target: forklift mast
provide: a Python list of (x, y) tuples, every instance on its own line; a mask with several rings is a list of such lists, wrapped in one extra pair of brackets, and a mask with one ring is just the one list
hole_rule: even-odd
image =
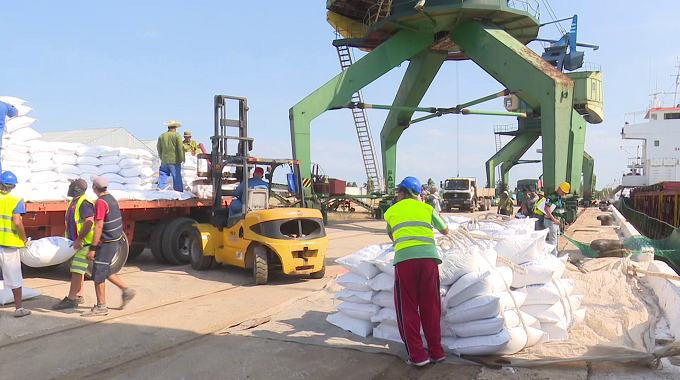
[[(244, 188), (248, 188), (248, 179), (249, 175), (248, 164), (249, 153), (253, 148), (253, 139), (248, 137), (247, 128), (247, 115), (248, 107), (246, 98), (226, 95), (215, 95), (214, 102), (214, 134), (211, 138), (212, 144), (212, 149), (211, 153), (199, 158), (209, 158), (209, 172), (213, 188), (213, 207), (211, 225), (222, 225), (229, 215), (228, 207), (224, 207), (222, 202), (223, 194), (222, 187), (225, 167), (236, 167), (236, 178), (242, 181)], [(227, 115), (227, 104), (238, 103), (238, 119), (230, 119)], [(236, 151), (232, 153), (228, 151), (228, 144), (230, 140), (238, 142)], [(243, 199), (244, 207), (247, 203), (247, 199)], [(233, 131), (238, 133), (229, 134)]]

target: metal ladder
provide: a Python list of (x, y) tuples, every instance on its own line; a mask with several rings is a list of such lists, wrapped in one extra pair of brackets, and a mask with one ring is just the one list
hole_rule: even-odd
[(374, 24), (375, 23), (379, 21), (379, 20), (387, 17), (390, 15), (391, 11), (392, 0), (380, 0), (377, 5), (377, 11), (375, 15), (375, 18), (372, 20)]
[[(495, 127), (494, 125), (494, 133), (495, 141), (496, 153), (497, 153), (501, 150), (502, 146), (501, 135), (497, 133), (501, 130), (500, 126), (496, 125)], [(501, 174), (501, 166), (497, 165), (495, 169), (496, 173), (496, 177), (497, 181), (500, 180), (502, 181)], [(496, 185), (496, 184), (488, 184), (488, 186), (493, 187), (497, 186)]]
[[(352, 108), (352, 113), (360, 145), (366, 172), (367, 180), (373, 182), (373, 190), (382, 190), (382, 179), (378, 162), (376, 158), (371, 133), (366, 115), (364, 109)], [(343, 71), (352, 65), (353, 61), (348, 46), (343, 45), (341, 46), (336, 46), (342, 70)], [(360, 92), (356, 92), (352, 97), (352, 102), (358, 103), (362, 103), (362, 97)]]

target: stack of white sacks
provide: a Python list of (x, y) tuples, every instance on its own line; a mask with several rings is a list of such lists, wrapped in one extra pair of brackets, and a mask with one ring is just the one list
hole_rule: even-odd
[[(556, 258), (550, 253), (553, 247), (545, 243), (547, 231), (533, 231), (535, 219), (504, 221), (492, 220), (476, 222), (466, 218), (446, 218), (452, 233), (447, 239), (436, 233), (443, 262), (439, 267), (441, 284), (442, 314), (442, 345), (458, 354), (480, 355), (497, 354), (512, 354), (548, 340), (568, 339), (568, 329), (584, 318), (586, 309), (579, 309), (581, 297), (571, 295), (574, 285), (573, 279), (561, 279), (565, 269), (566, 257)], [(402, 342), (397, 326), (393, 291), (394, 269), (392, 263), (394, 252), (392, 244), (370, 246), (336, 261), (350, 272), (339, 277), (336, 282), (344, 288), (334, 296), (340, 302), (336, 307), (338, 312), (327, 316), (330, 323), (365, 337), (371, 334), (378, 338)]]
[(23, 197), (25, 201), (65, 200), (70, 178), (83, 178), (91, 185), (90, 180), (92, 176), (104, 175), (109, 181), (109, 190), (119, 199), (155, 200), (160, 199), (186, 199), (195, 195), (190, 192), (191, 184), (196, 177), (197, 162), (195, 156), (187, 155), (187, 164), (183, 169), (185, 193), (172, 192), (171, 178), (164, 188), (169, 191), (153, 191), (157, 187), (159, 158), (146, 149), (113, 148), (106, 146), (89, 146), (76, 143), (40, 141), (41, 135), (31, 127), (35, 119), (25, 115), (33, 109), (27, 106), (24, 100), (12, 97), (0, 96), (0, 100), (15, 106), (19, 112), (18, 117), (6, 119), (0, 156), (3, 171), (12, 171), (17, 177), (20, 183), (13, 192)]

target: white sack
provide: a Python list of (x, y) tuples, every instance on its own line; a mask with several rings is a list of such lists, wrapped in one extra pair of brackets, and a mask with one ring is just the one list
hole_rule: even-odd
[(453, 351), (459, 355), (488, 355), (496, 353), (506, 345), (510, 339), (508, 331), (505, 327), (501, 332), (491, 335), (461, 338), (442, 337), (442, 345)]
[(362, 276), (354, 273), (349, 272), (340, 276), (336, 279), (336, 283), (347, 289), (359, 291), (370, 291), (369, 280)]
[(118, 164), (121, 168), (122, 169), (135, 167), (139, 167), (143, 166), (143, 165), (142, 161), (138, 159), (126, 158), (121, 160), (120, 160)]
[(469, 273), (463, 276), (451, 286), (444, 299), (444, 306), (448, 308), (455, 307), (472, 298), (489, 294), (493, 292), (493, 283), (490, 277), (491, 273), (488, 271), (482, 273), (477, 272)]
[(17, 105), (21, 105), (27, 102), (27, 101), (17, 97), (9, 96), (0, 96), (0, 101), (7, 103), (16, 107)]
[(372, 296), (371, 302), (379, 306), (386, 308), (396, 308), (395, 304), (394, 295), (393, 291), (381, 291)]
[(387, 340), (392, 341), (399, 343), (403, 343), (401, 336), (398, 329), (398, 326), (390, 324), (385, 323), (381, 323), (373, 329), (373, 335), (375, 338)]
[(26, 153), (18, 152), (13, 150), (7, 149), (2, 149), (0, 152), (0, 157), (4, 163), (5, 161), (30, 162), (30, 155)]
[(61, 164), (76, 165), (79, 157), (73, 154), (62, 154), (58, 153), (54, 155), (52, 159), (56, 164), (61, 165)]
[(29, 153), (29, 146), (25, 143), (20, 142), (14, 143), (9, 142), (7, 147), (3, 146), (3, 150), (6, 150), (5, 149), (21, 153)]
[(74, 165), (61, 165), (55, 170), (59, 173), (67, 173), (76, 175), (80, 175), (82, 173), (82, 169)]
[(370, 245), (358, 251), (343, 257), (337, 259), (334, 261), (350, 272), (358, 274), (370, 279), (374, 277), (380, 273), (380, 270), (373, 264), (366, 261), (373, 260), (383, 252), (388, 245)]
[(11, 142), (22, 142), (34, 140), (38, 139), (42, 137), (42, 135), (30, 127), (26, 127), (18, 130), (10, 134)]
[(121, 169), (118, 165), (119, 171), (117, 171), (118, 174), (124, 177), (133, 177), (137, 178), (141, 175), (142, 171), (141, 169), (136, 167), (132, 168)]
[(143, 159), (150, 160), (154, 159), (154, 155), (148, 150), (144, 149), (139, 148), (141, 149), (135, 149), (135, 151), (138, 155), (139, 157)]
[(30, 267), (43, 267), (61, 264), (67, 261), (73, 257), (75, 253), (75, 249), (69, 245), (73, 242), (65, 237), (51, 236), (31, 241), (26, 249), (20, 249), (21, 260), (24, 264)]
[[(518, 314), (517, 310), (509, 310), (504, 312), (505, 324), (508, 327), (521, 327), (522, 325), (521, 321)], [(538, 320), (532, 316), (526, 313), (520, 311), (519, 313), (521, 314), (523, 319), (527, 326), (532, 327), (539, 329), (542, 326)]]
[(523, 289), (509, 292), (505, 291), (497, 293), (495, 294), (500, 297), (500, 302), (501, 310), (513, 310), (521, 307), (524, 303), (527, 297), (527, 292)]
[(373, 264), (382, 272), (384, 272), (394, 277), (395, 275), (395, 271), (393, 263), (395, 253), (393, 244), (389, 244), (387, 248), (384, 249), (382, 253), (372, 260), (368, 261)]
[(374, 277), (373, 279), (369, 280), (370, 288), (376, 291), (390, 291), (394, 289), (394, 284), (395, 280), (393, 276), (392, 276), (387, 273), (383, 272)]
[(51, 144), (55, 150), (55, 154), (58, 154), (75, 156), (79, 147), (83, 145), (78, 143), (60, 142), (53, 142), (49, 144)]
[(20, 117), (25, 115), (34, 109), (26, 105), (16, 105), (14, 106), (17, 110), (17, 117), (18, 115)]
[(5, 131), (11, 135), (14, 132), (19, 130), (23, 128), (30, 127), (30, 125), (34, 123), (36, 119), (26, 116), (18, 116), (20, 117), (15, 117), (8, 120), (5, 124)]
[(99, 151), (99, 157), (116, 156), (120, 155), (119, 154), (119, 150), (118, 149), (102, 145), (97, 147)]
[(78, 164), (77, 166), (81, 169), (84, 177), (85, 177), (87, 173), (87, 180), (92, 175), (98, 176), (103, 174), (103, 171), (98, 167), (99, 166)]
[(41, 184), (51, 182), (55, 182), (59, 181), (60, 177), (59, 173), (52, 171), (49, 170), (45, 171), (36, 171), (32, 172), (29, 180), (32, 184), (36, 185), (37, 184)]
[(500, 301), (498, 296), (492, 295), (486, 295), (473, 298), (453, 308), (446, 309), (445, 313), (444, 320), (450, 323), (463, 323), (475, 320), (495, 317), (499, 315), (500, 311)]
[[(106, 156), (102, 157), (99, 157), (99, 161), (100, 160), (102, 165), (113, 165), (117, 164), (121, 161), (121, 157), (119, 156)], [(118, 169), (120, 170), (120, 166)]]
[[(0, 304), (3, 305), (14, 303), (14, 298), (13, 293), (11, 289), (0, 289)], [(22, 289), (22, 301), (34, 298), (40, 295), (41, 293), (40, 291), (30, 288), (24, 286)]]
[(484, 335), (493, 335), (499, 333), (504, 328), (505, 318), (498, 316), (490, 318), (476, 320), (459, 324), (448, 324), (449, 329), (458, 337), (470, 337)]
[(375, 315), (371, 316), (371, 321), (378, 323), (386, 323), (390, 324), (397, 325), (397, 318), (396, 309), (393, 307), (384, 307), (378, 311)]
[[(141, 185), (142, 183), (142, 182), (141, 178), (137, 177), (124, 177), (126, 186), (131, 184), (134, 185)], [(141, 190), (141, 188), (137, 189), (135, 190)]]
[(376, 315), (380, 311), (381, 307), (377, 305), (368, 303), (342, 302), (336, 306), (336, 309), (350, 317), (370, 321), (372, 316)]
[(100, 156), (100, 151), (97, 146), (92, 146), (82, 145), (77, 148), (77, 152), (76, 152), (79, 157), (88, 156), (95, 157), (95, 158)]
[(102, 165), (102, 162), (97, 157), (85, 155), (80, 155), (77, 160), (78, 165), (87, 165), (98, 166)]
[(115, 164), (104, 164), (99, 166), (100, 170), (101, 170), (105, 173), (111, 173), (116, 174), (121, 170), (120, 166), (119, 166)]
[(342, 313), (338, 312), (338, 313), (331, 314), (325, 319), (330, 323), (343, 329), (351, 332), (362, 337), (366, 337), (372, 333), (374, 325), (372, 322), (364, 320), (353, 318), (346, 315)]
[(122, 158), (138, 158), (140, 154), (136, 151), (132, 149), (124, 147), (120, 147), (116, 149), (118, 150), (118, 156)]
[(549, 305), (553, 305), (563, 297), (570, 296), (573, 291), (575, 283), (573, 279), (558, 279), (544, 285), (531, 285), (526, 287), (526, 289), (528, 296), (524, 304), (527, 305), (544, 304)]
[(472, 247), (474, 248), (462, 250), (455, 249), (449, 252), (442, 260), (442, 262), (439, 266), (440, 278), (441, 284), (446, 285), (452, 285), (461, 277), (469, 273), (480, 271), (478, 262), (479, 256), (479, 248), (476, 246)]
[(31, 155), (31, 161), (35, 163), (36, 162), (48, 160), (46, 161), (52, 161), (53, 159), (54, 153), (52, 152), (36, 152)]
[(32, 171), (36, 172), (45, 171), (50, 171), (55, 169), (59, 166), (51, 159), (48, 160), (34, 161), (31, 166)]
[(567, 313), (571, 313), (579, 308), (581, 304), (583, 296), (578, 295), (576, 296), (565, 297), (565, 303), (567, 307), (566, 314), (562, 300), (558, 301), (553, 305), (526, 305), (521, 308), (522, 311), (533, 316), (542, 323), (550, 322), (555, 323), (559, 322)]
[(343, 289), (334, 295), (334, 299), (342, 301), (352, 302), (357, 303), (372, 303), (372, 298), (375, 292), (371, 291), (356, 291), (348, 289)]

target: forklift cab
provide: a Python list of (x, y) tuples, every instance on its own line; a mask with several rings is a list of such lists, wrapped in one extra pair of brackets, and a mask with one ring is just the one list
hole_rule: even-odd
[[(306, 208), (300, 179), (292, 175), (293, 181), (288, 186), (275, 184), (273, 180), (276, 169), (283, 166), (290, 167), (292, 172), (299, 172), (299, 161), (290, 159), (276, 159), (252, 157), (253, 139), (247, 136), (247, 102), (246, 98), (221, 95), (215, 95), (215, 133), (212, 139), (212, 150), (210, 154), (200, 154), (198, 158), (208, 160), (208, 172), (204, 173), (211, 181), (213, 188), (213, 201), (210, 222), (195, 224), (197, 231), (191, 244), (190, 259), (192, 267), (199, 270), (209, 269), (215, 261), (253, 270), (254, 284), (266, 284), (270, 270), (280, 269), (286, 274), (306, 274), (313, 278), (322, 278), (325, 272), (325, 253), (328, 243), (321, 213), (317, 209)], [(242, 207), (240, 212), (230, 215), (228, 206), (222, 201), (236, 194), (231, 185), (240, 182), (244, 190), (241, 195)], [(251, 169), (259, 166), (265, 168), (268, 189), (248, 187)], [(239, 119), (228, 119), (226, 106), (230, 102), (238, 102)], [(230, 142), (236, 141), (236, 152), (228, 152)], [(229, 134), (235, 128), (239, 133)]]

